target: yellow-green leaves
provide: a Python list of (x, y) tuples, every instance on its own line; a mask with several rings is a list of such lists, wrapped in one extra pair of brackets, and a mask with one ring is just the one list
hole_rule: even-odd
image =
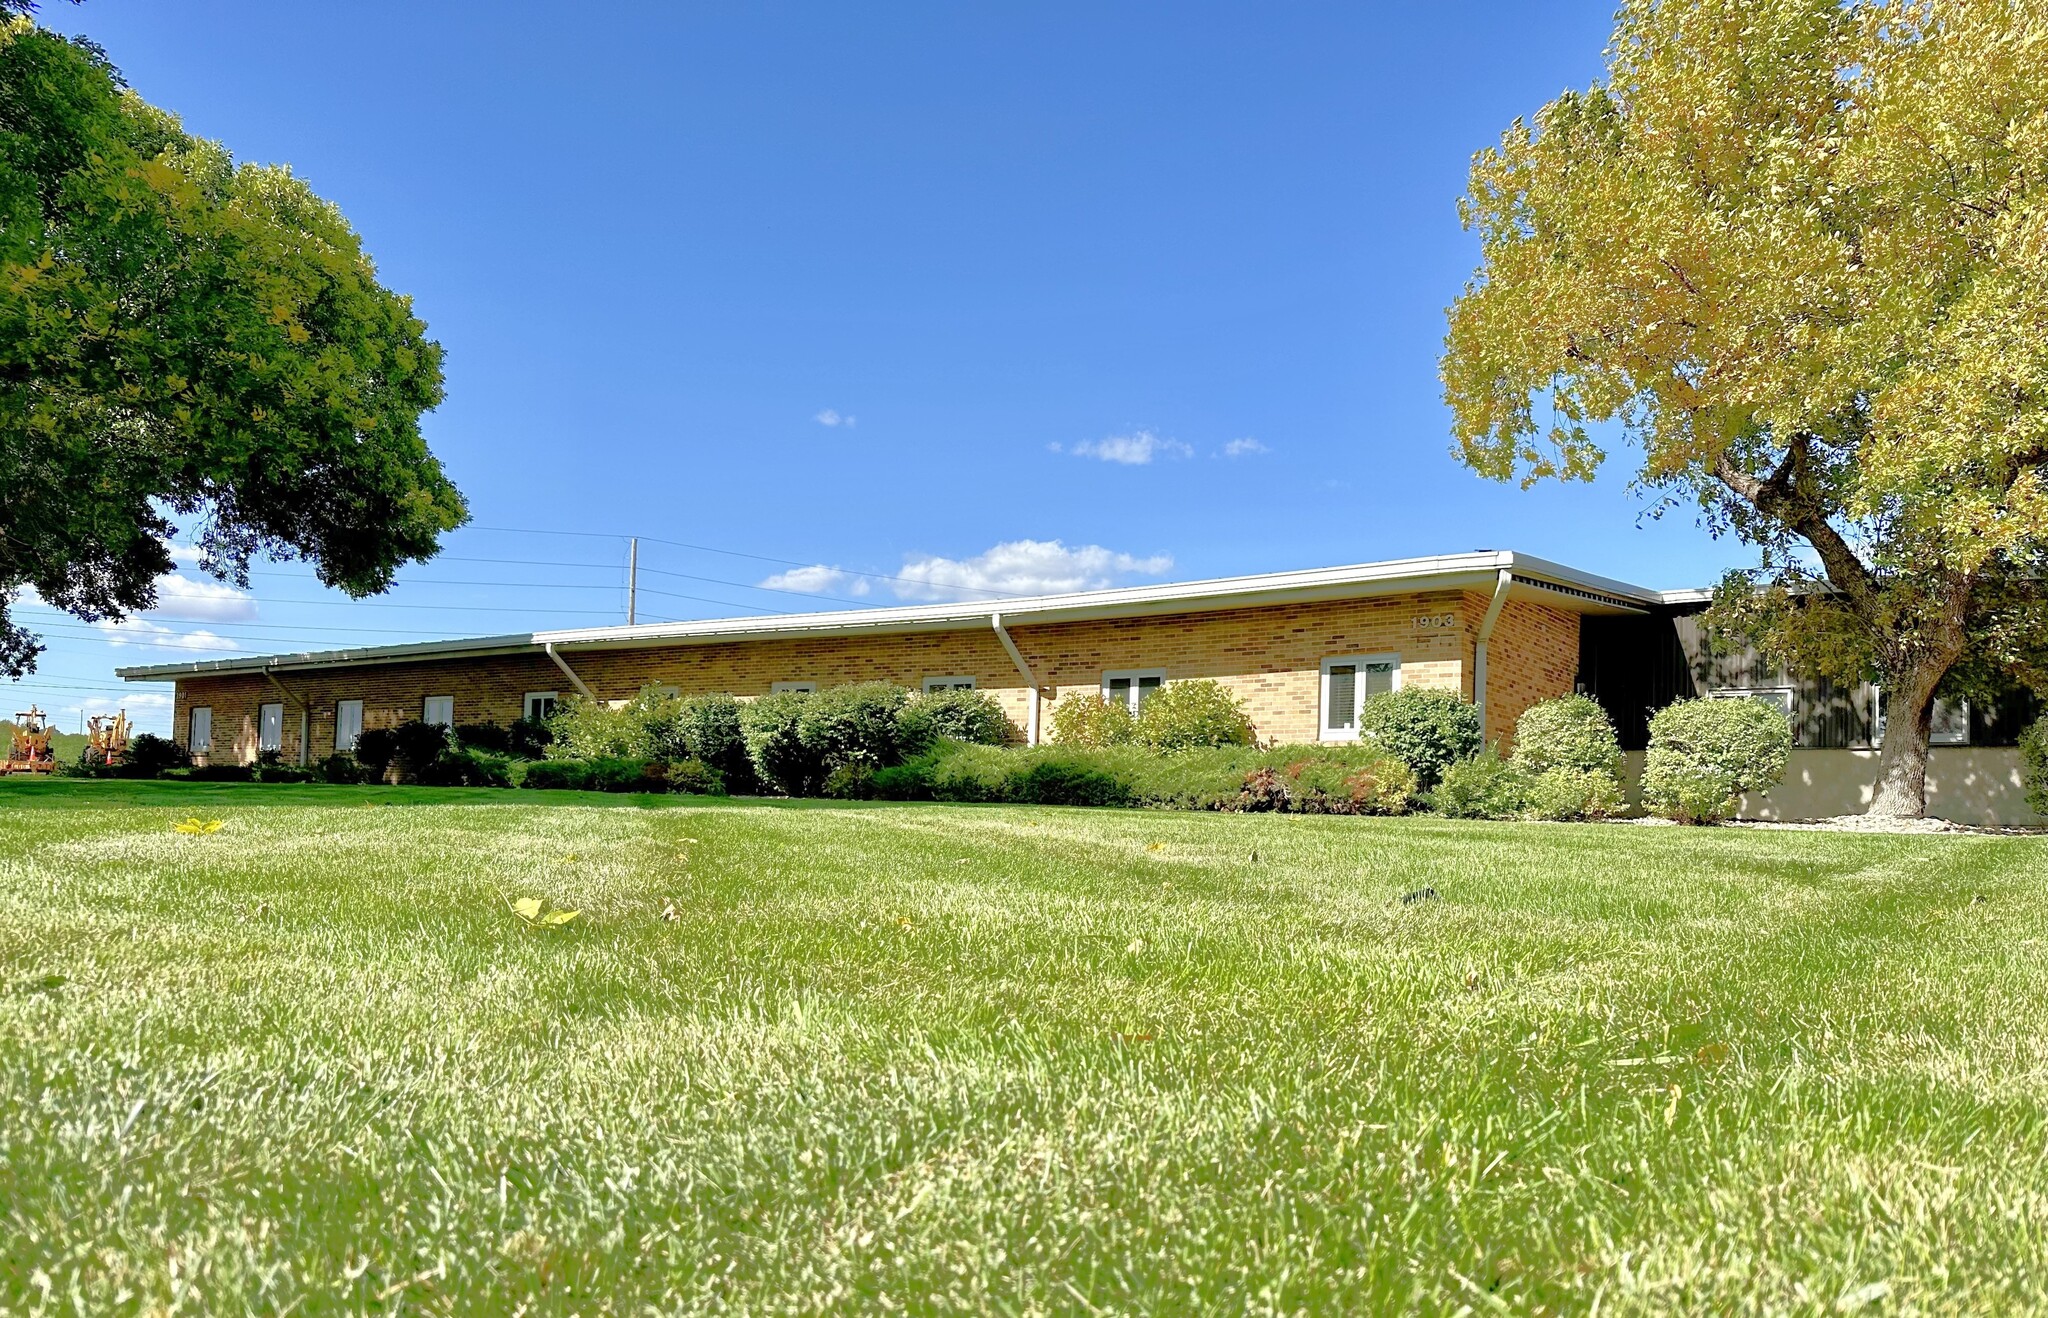
[(546, 909), (545, 899), (537, 897), (523, 897), (510, 902), (514, 912), (528, 927), (547, 928), (563, 926), (579, 917), (581, 911), (573, 909)]
[(174, 824), (174, 831), (180, 834), (193, 835), (209, 835), (220, 831), (225, 822), (219, 819), (203, 820), (195, 816)]

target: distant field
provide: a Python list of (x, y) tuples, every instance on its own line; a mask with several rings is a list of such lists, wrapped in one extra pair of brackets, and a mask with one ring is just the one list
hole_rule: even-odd
[[(917, 1312), (1834, 1311), (2007, 1313), (2048, 1307), (2048, 841), (2016, 837), (1912, 837), (999, 808), (599, 802), (550, 794), (68, 782), (0, 785), (0, 1312), (814, 1312), (897, 1307)], [(508, 903), (532, 895), (582, 912), (562, 929), (527, 928)], [(225, 821), (211, 836), (172, 831), (192, 813)]]

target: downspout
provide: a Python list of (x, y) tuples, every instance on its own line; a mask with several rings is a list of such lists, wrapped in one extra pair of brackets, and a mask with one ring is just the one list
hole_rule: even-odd
[(1512, 568), (1499, 569), (1495, 591), (1478, 629), (1475, 647), (1474, 676), (1474, 702), (1480, 718), (1483, 739), (1486, 725), (1488, 666), (1488, 645), (1492, 631), (1504, 607), (1513, 577)]
[(597, 698), (580, 677), (556, 651), (553, 642), (544, 643), (544, 649), (547, 656), (571, 682), (578, 691), (588, 700), (595, 702)]
[(1040, 740), (1040, 689), (1035, 675), (1008, 631), (1004, 628), (1001, 612), (991, 613), (992, 628), (1027, 686), (1027, 745), (1036, 746)]
[[(271, 668), (267, 666), (262, 670), (265, 678), (289, 704), (297, 706), (300, 712), (300, 731), (297, 764), (302, 767), (309, 763), (310, 711), (306, 703), (292, 694), (275, 676)], [(260, 739), (260, 719), (259, 715), (259, 743)]]

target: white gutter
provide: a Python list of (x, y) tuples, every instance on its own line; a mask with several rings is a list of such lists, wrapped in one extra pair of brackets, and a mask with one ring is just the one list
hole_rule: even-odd
[(575, 687), (587, 700), (596, 701), (594, 694), (579, 676), (556, 650), (553, 642), (546, 642), (543, 647), (547, 656), (571, 682)]
[(1033, 671), (1003, 624), (1003, 616), (999, 611), (989, 615), (992, 628), (1025, 682), (1027, 695), (1027, 745), (1036, 746), (1040, 740), (1040, 688)]
[(1512, 568), (1501, 568), (1499, 572), (1493, 596), (1478, 628), (1475, 647), (1474, 678), (1474, 701), (1484, 737), (1487, 696), (1488, 664), (1488, 642), (1499, 616), (1503, 610), (1514, 575)]

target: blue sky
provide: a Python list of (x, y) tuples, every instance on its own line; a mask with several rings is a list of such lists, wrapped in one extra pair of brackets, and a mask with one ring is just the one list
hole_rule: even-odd
[[(1435, 368), (1444, 316), (1477, 257), (1454, 212), (1470, 154), (1561, 90), (1596, 78), (1611, 2), (1372, 5), (624, 5), (179, 3), (46, 4), (45, 21), (98, 39), (140, 93), (247, 160), (289, 162), (357, 225), (387, 284), (407, 292), (448, 352), (448, 401), (425, 425), (476, 521), (384, 598), (354, 605), (321, 589), (299, 565), (261, 565), (247, 597), (181, 571), (158, 611), (113, 633), (24, 608), (52, 642), (40, 675), (17, 689), (74, 727), (82, 711), (121, 702), (113, 667), (239, 651), (268, 652), (623, 620), (624, 534), (643, 535), (641, 616), (680, 618), (1254, 572), (1480, 548), (1514, 548), (1653, 586), (1704, 584), (1744, 556), (1679, 517), (1646, 521), (1623, 459), (1595, 486), (1524, 491), (1483, 482), (1453, 461)], [(167, 728), (167, 700), (125, 698), (142, 727)]]

